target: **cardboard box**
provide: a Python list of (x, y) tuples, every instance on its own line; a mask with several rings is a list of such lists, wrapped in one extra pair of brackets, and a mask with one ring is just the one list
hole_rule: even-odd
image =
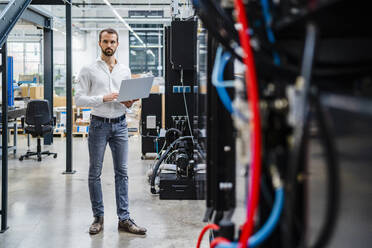
[(24, 97), (28, 97), (29, 95), (29, 87), (27, 86), (23, 86), (19, 87), (21, 88), (21, 96)]
[(30, 97), (30, 99), (44, 99), (44, 87), (42, 86), (22, 86), (21, 89), (21, 96), (24, 97)]
[[(66, 96), (54, 96), (53, 101), (53, 107), (66, 107)], [(75, 105), (74, 101), (74, 97), (72, 100), (72, 104), (73, 106)]]
[(54, 96), (53, 101), (53, 106), (56, 107), (65, 107), (66, 105), (66, 97), (62, 96)]
[(160, 92), (159, 85), (153, 85), (151, 89), (150, 93), (159, 93)]
[(76, 125), (79, 126), (89, 126), (90, 124), (90, 120), (77, 119), (76, 121)]

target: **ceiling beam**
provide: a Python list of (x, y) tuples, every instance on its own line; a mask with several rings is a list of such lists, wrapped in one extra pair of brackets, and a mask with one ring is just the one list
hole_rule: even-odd
[[(167, 23), (171, 22), (171, 18), (123, 18), (126, 22), (131, 23), (152, 23), (150, 24), (158, 23), (160, 24)], [(73, 22), (85, 22), (112, 23), (120, 23), (117, 18), (95, 18), (97, 17), (92, 18), (84, 17), (86, 18), (82, 18), (78, 17), (80, 18), (72, 18)]]
[(71, 4), (71, 0), (32, 0), (31, 4), (44, 5), (60, 5)]
[[(111, 3), (112, 6), (170, 6), (170, 3), (150, 3), (152, 4), (146, 3)], [(94, 6), (103, 6), (106, 4), (104, 3), (72, 3), (73, 6), (81, 7)]]

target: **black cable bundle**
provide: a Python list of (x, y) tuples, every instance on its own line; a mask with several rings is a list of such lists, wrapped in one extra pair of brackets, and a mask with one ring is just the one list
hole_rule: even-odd
[[(287, 180), (287, 190), (288, 200), (286, 206), (286, 213), (287, 219), (285, 236), (287, 241), (286, 247), (305, 247), (304, 231), (303, 230), (304, 226), (300, 219), (305, 213), (300, 212), (300, 216), (296, 216), (295, 206), (298, 202), (298, 198), (302, 195), (304, 188), (304, 184), (298, 181), (299, 174), (305, 169), (307, 160), (306, 156), (309, 140), (309, 133), (311, 114), (310, 110), (313, 105), (320, 132), (320, 137), (325, 151), (328, 181), (327, 196), (327, 203), (325, 219), (318, 236), (312, 247), (317, 248), (325, 247), (329, 241), (333, 232), (335, 225), (338, 211), (339, 189), (339, 178), (338, 163), (335, 148), (332, 137), (330, 125), (316, 93), (310, 91), (310, 86), (315, 49), (317, 37), (317, 29), (311, 22), (307, 26), (307, 33), (301, 71), (302, 83), (296, 82), (302, 86), (297, 85), (301, 99), (298, 107), (300, 116), (297, 121), (296, 127), (294, 133), (294, 147)], [(300, 205), (301, 210), (305, 206)], [(304, 204), (301, 200), (299, 204)], [(296, 233), (292, 232), (296, 229)]]
[(219, 42), (235, 57), (239, 60), (243, 61), (242, 57), (236, 53), (234, 45), (239, 44), (239, 36), (234, 26), (233, 21), (229, 18), (225, 12), (220, 6), (215, 4), (212, 0), (193, 0), (193, 4), (199, 17), (210, 34)]
[(152, 194), (156, 194), (155, 183), (155, 179), (157, 175), (158, 170), (161, 164), (168, 155), (168, 154), (173, 148), (176, 144), (186, 139), (191, 139), (194, 137), (190, 136), (185, 136), (178, 138), (178, 139), (171, 143), (167, 149), (159, 159), (155, 165), (153, 169), (153, 172), (150, 181), (151, 188), (151, 192)]
[(314, 244), (314, 245), (310, 247), (317, 248), (325, 247), (329, 241), (335, 228), (338, 214), (339, 207), (338, 206), (339, 202), (340, 188), (339, 169), (335, 146), (332, 138), (330, 121), (327, 117), (326, 113), (322, 106), (320, 102), (319, 97), (314, 95), (315, 96), (311, 96), (314, 105), (316, 117), (318, 122), (322, 144), (325, 150), (326, 157), (327, 171), (328, 182), (327, 193), (328, 199), (327, 203), (325, 219), (324, 223)]

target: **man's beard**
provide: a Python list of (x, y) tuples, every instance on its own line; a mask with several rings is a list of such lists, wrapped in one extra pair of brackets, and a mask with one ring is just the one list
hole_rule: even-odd
[(104, 51), (101, 47), (102, 53), (106, 56), (113, 56), (114, 55), (116, 50), (115, 50), (108, 48), (107, 47)]

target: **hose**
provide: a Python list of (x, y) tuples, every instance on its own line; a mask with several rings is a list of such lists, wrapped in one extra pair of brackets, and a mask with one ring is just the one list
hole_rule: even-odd
[[(283, 186), (281, 186), (275, 190), (275, 201), (269, 217), (265, 223), (259, 231), (249, 238), (248, 245), (251, 248), (257, 247), (258, 246), (262, 244), (271, 234), (275, 229), (280, 219), (284, 203), (284, 191)], [(226, 243), (226, 241), (222, 241), (224, 242), (219, 244), (215, 247), (218, 248), (237, 248), (239, 244), (235, 242), (231, 243)]]
[[(315, 25), (311, 23), (307, 23), (304, 51), (301, 68), (301, 76), (297, 78), (296, 85), (296, 90), (299, 95), (299, 100), (295, 107), (295, 120), (296, 124), (294, 128), (293, 135), (294, 139), (293, 146), (290, 157), (288, 172), (287, 188), (292, 191), (288, 195), (288, 199), (286, 207), (286, 215), (288, 220), (286, 224), (289, 231), (285, 236), (284, 240), (287, 240), (287, 244), (288, 248), (294, 247), (297, 244), (293, 241), (293, 237), (297, 237), (298, 233), (293, 233), (294, 228), (294, 224), (296, 220), (295, 212), (295, 207), (298, 199), (299, 191), (298, 174), (302, 167), (304, 167), (304, 154), (305, 154), (308, 141), (308, 129), (310, 117), (310, 111), (309, 100), (313, 61), (314, 58), (317, 38), (317, 30)], [(299, 234), (303, 230), (298, 230)]]
[(200, 245), (203, 237), (206, 232), (211, 229), (214, 230), (218, 230), (219, 228), (219, 226), (215, 224), (209, 224), (204, 227), (199, 235), (197, 243), (197, 246), (195, 247), (200, 248)]
[[(249, 238), (248, 245), (251, 248), (257, 247), (258, 246), (262, 244), (271, 234), (275, 229), (279, 221), (281, 213), (283, 208), (284, 200), (284, 190), (282, 186), (275, 191), (275, 201), (270, 216), (263, 226), (259, 231)], [(236, 248), (238, 247), (238, 243), (234, 242), (232, 243), (228, 243), (224, 242), (217, 245), (216, 248)]]
[(314, 103), (316, 115), (319, 124), (320, 136), (322, 140), (322, 143), (325, 149), (327, 169), (328, 184), (327, 193), (327, 202), (325, 218), (323, 225), (315, 242), (314, 243), (313, 248), (318, 248), (325, 247), (329, 241), (335, 229), (336, 223), (339, 207), (338, 208), (339, 199), (340, 179), (338, 161), (336, 153), (335, 145), (333, 141), (331, 128), (330, 122), (319, 100), (318, 96), (311, 96)]
[[(262, 12), (263, 12), (266, 30), (267, 36), (270, 43), (273, 44), (275, 43), (275, 37), (271, 27), (272, 18), (270, 12), (270, 8), (268, 0), (261, 0)], [(273, 51), (274, 64), (278, 66), (280, 65), (280, 58), (277, 52), (275, 51)]]
[(261, 166), (261, 124), (260, 117), (258, 88), (256, 72), (253, 53), (250, 43), (250, 36), (245, 32), (249, 29), (245, 8), (242, 0), (235, 0), (235, 6), (238, 16), (238, 22), (242, 24), (242, 27), (239, 31), (240, 42), (245, 53), (244, 62), (246, 69), (245, 75), (246, 79), (247, 101), (251, 108), (252, 116), (252, 124), (253, 128), (252, 135), (252, 162), (250, 183), (251, 187), (248, 194), (247, 215), (246, 219), (239, 242), (243, 248), (245, 248), (250, 235), (253, 229), (255, 212), (257, 208), (259, 200), (259, 193)]
[(236, 116), (244, 121), (244, 122), (248, 122), (248, 118), (243, 115), (240, 111), (233, 106), (232, 101), (225, 87), (234, 87), (234, 80), (223, 81), (224, 70), (228, 62), (231, 57), (230, 53), (227, 52), (223, 53), (222, 51), (222, 47), (218, 47), (216, 54), (215, 62), (212, 74), (212, 83), (216, 88), (219, 97), (223, 105), (229, 113)]
[(151, 188), (151, 192), (152, 194), (156, 194), (155, 183), (155, 179), (157, 175), (157, 172), (160, 166), (160, 165), (167, 156), (167, 155), (176, 144), (183, 140), (187, 139), (191, 139), (194, 137), (190, 136), (185, 136), (178, 138), (178, 139), (171, 143), (167, 149), (159, 159), (154, 166), (152, 176), (150, 182)]

